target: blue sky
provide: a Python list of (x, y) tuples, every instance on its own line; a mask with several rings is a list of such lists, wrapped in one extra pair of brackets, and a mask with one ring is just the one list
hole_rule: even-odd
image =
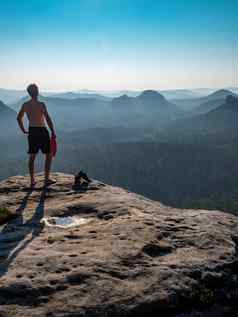
[(22, 89), (30, 82), (36, 82), (45, 90), (110, 89), (152, 89), (210, 87), (219, 88), (227, 86), (238, 86), (238, 44), (237, 40), (238, 22), (237, 16), (238, 8), (238, 1), (234, 0), (100, 0), (0, 0), (0, 87)]

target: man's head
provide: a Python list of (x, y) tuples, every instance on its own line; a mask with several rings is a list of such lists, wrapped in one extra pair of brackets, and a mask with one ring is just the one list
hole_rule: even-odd
[(32, 98), (37, 98), (37, 97), (39, 93), (39, 92), (38, 88), (36, 84), (31, 84), (27, 87), (27, 91)]

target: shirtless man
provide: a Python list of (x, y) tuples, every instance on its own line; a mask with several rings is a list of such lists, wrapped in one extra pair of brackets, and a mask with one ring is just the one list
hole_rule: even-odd
[[(38, 101), (39, 92), (38, 87), (34, 84), (32, 84), (27, 87), (27, 91), (30, 95), (31, 99), (23, 104), (18, 114), (17, 119), (20, 128), (24, 134), (28, 134), (28, 140), (29, 148), (28, 152), (29, 156), (29, 169), (31, 181), (31, 187), (34, 187), (36, 183), (34, 175), (34, 164), (36, 156), (40, 149), (45, 155), (45, 186), (48, 186), (54, 183), (54, 181), (50, 179), (50, 173), (52, 158), (51, 150), (50, 139), (49, 133), (46, 127), (45, 120), (52, 133), (52, 137), (56, 137), (53, 123), (48, 113), (46, 106), (43, 102)], [(29, 130), (27, 131), (24, 126), (23, 120), (24, 114), (26, 114), (29, 122)]]

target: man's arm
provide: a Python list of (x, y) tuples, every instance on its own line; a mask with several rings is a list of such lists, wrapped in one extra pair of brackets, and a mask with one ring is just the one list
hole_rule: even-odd
[(18, 124), (20, 128), (24, 134), (27, 134), (27, 132), (25, 128), (23, 123), (23, 119), (25, 112), (25, 107), (26, 106), (22, 105), (21, 109), (18, 114), (17, 117)]
[(43, 111), (47, 124), (51, 131), (52, 135), (52, 136), (56, 136), (53, 122), (48, 112), (46, 105), (43, 102)]

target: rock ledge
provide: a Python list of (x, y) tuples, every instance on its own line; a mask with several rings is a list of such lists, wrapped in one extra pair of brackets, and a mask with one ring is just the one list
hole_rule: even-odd
[[(171, 208), (120, 188), (110, 186), (94, 181), (85, 190), (72, 190), (73, 176), (55, 172), (57, 183), (44, 192), (41, 187), (42, 175), (38, 175), (38, 186), (33, 192), (29, 191), (27, 178), (23, 176), (12, 177), (0, 183), (0, 205), (8, 208), (17, 218), (0, 227), (0, 316), (25, 316), (70, 317), (74, 316), (87, 317), (105, 316), (109, 317), (176, 316), (235, 316), (238, 311), (238, 220), (235, 216), (217, 211), (193, 210), (182, 210)], [(43, 218), (70, 216), (80, 220), (78, 225), (67, 228), (47, 225)]]

